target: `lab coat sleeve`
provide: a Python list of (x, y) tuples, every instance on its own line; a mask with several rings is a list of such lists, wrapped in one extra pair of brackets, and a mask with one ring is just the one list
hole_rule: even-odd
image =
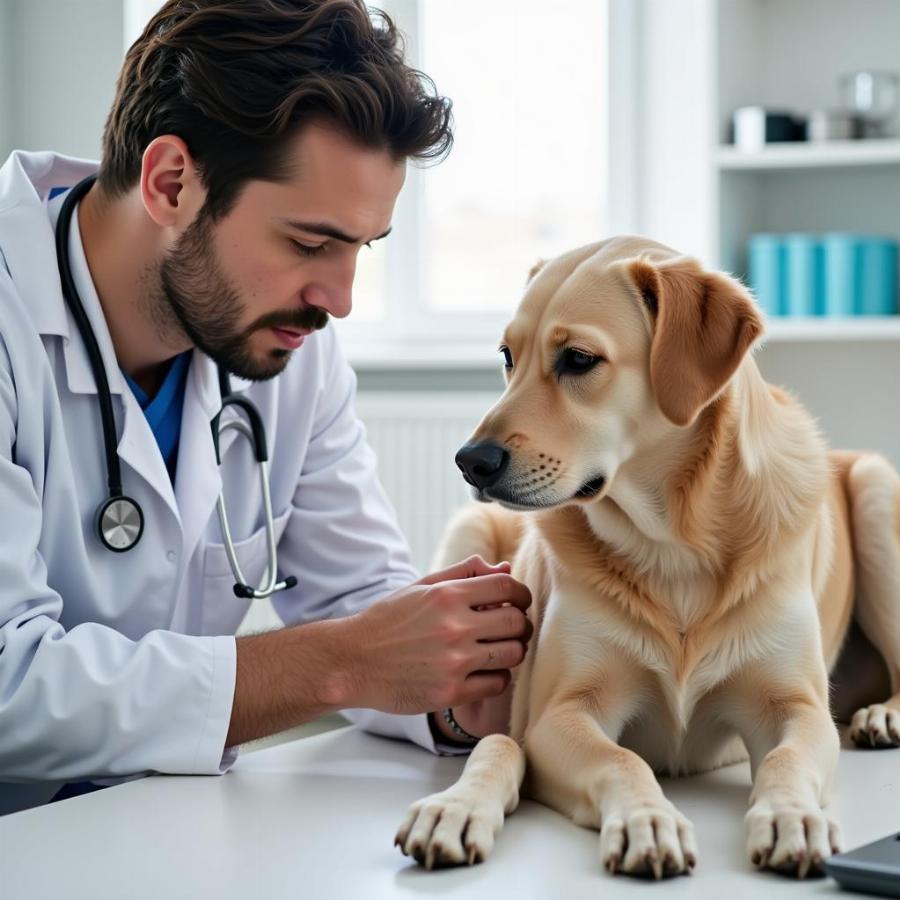
[[(296, 573), (301, 581), (295, 590), (273, 595), (273, 607), (287, 625), (320, 619), (344, 617), (357, 612), (419, 578), (407, 543), (397, 523), (396, 514), (378, 478), (376, 457), (366, 439), (365, 429), (355, 412), (356, 376), (343, 355), (333, 327), (317, 334), (320, 344), (315, 419), (306, 457), (294, 496), (292, 516), (279, 545), (279, 565), (284, 572)], [(369, 732), (409, 740), (433, 752), (437, 752), (425, 715), (393, 715), (372, 710), (347, 710), (343, 714)]]
[(234, 637), (192, 637), (159, 630), (133, 641), (112, 628), (96, 623), (84, 623), (67, 630), (62, 625), (65, 597), (49, 586), (46, 565), (39, 550), (43, 511), (38, 487), (27, 469), (16, 463), (16, 440), (19, 415), (13, 366), (5, 343), (0, 336), (0, 614), (0, 780), (11, 782), (60, 781), (115, 777), (155, 771), (172, 773), (219, 774), (233, 762), (233, 754), (222, 754), (234, 691), (236, 651)]
[(357, 726), (371, 733), (386, 737), (409, 740), (425, 748), (438, 755), (446, 756), (467, 755), (472, 749), (441, 742), (437, 742), (432, 735), (427, 719), (427, 715), (405, 716), (401, 715), (393, 715), (369, 709), (345, 709), (340, 713)]

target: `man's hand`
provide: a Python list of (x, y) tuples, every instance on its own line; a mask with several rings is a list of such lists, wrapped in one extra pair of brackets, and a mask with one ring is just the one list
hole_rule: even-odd
[(532, 602), (529, 588), (511, 577), (507, 563), (491, 566), (476, 556), (428, 576), (359, 613), (346, 623), (353, 629), (344, 642), (349, 654), (351, 705), (395, 713), (412, 714), (469, 704), (505, 693), (511, 678), (510, 669), (521, 663), (533, 629), (524, 612)]
[(340, 709), (361, 707), (406, 714), (429, 712), (451, 706), (460, 708), (464, 728), (473, 709), (498, 719), (495, 707), (509, 706), (504, 692), (512, 678), (509, 669), (521, 663), (533, 627), (524, 614), (532, 599), (527, 588), (510, 576), (507, 563), (492, 567), (476, 556), (445, 570), (432, 574), (352, 617), (317, 621), (268, 633), (238, 638), (235, 692), (226, 748), (268, 735)]

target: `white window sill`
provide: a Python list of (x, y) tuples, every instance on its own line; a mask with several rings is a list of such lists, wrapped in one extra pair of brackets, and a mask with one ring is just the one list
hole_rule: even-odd
[(503, 363), (495, 342), (473, 341), (451, 341), (431, 342), (427, 341), (391, 342), (376, 339), (366, 344), (345, 339), (341, 342), (346, 356), (354, 369), (377, 370), (475, 370), (501, 371)]
[[(442, 341), (427, 338), (400, 340), (381, 339), (375, 334), (368, 343), (357, 338), (343, 337), (341, 342), (348, 360), (355, 369), (370, 371), (389, 370), (464, 370), (501, 372), (503, 363), (495, 342), (476, 339), (448, 338)], [(811, 318), (786, 319), (768, 318), (764, 343), (864, 343), (900, 340), (900, 315), (835, 319)]]

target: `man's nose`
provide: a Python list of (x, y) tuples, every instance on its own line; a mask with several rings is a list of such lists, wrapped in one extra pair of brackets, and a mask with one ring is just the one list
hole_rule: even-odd
[(464, 445), (455, 456), (455, 461), (467, 482), (480, 489), (487, 488), (497, 482), (507, 467), (511, 456), (503, 447), (491, 442), (478, 442)]
[(306, 286), (302, 292), (302, 299), (305, 306), (312, 306), (320, 308), (335, 318), (345, 318), (349, 313), (352, 306), (352, 297), (350, 284), (344, 287), (336, 285), (313, 284)]
[(352, 306), (352, 291), (355, 274), (355, 260), (353, 261), (342, 261), (342, 265), (333, 267), (327, 273), (323, 272), (320, 278), (305, 286), (302, 295), (305, 304), (319, 307), (335, 318), (344, 318), (350, 313)]
[(352, 291), (349, 285), (345, 290), (335, 290), (331, 292), (330, 311), (332, 316), (338, 319), (346, 318), (350, 314), (352, 307)]

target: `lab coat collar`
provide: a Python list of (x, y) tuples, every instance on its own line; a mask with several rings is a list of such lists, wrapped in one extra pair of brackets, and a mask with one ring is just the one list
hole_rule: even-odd
[(233, 393), (242, 393), (246, 391), (253, 382), (230, 373), (230, 385)]
[[(193, 352), (189, 381), (193, 386), (197, 399), (206, 416), (210, 419), (221, 409), (222, 398), (219, 386), (218, 369), (214, 361), (196, 348)], [(252, 382), (230, 373), (230, 385), (233, 393), (245, 392)]]
[[(221, 406), (217, 366), (208, 356), (194, 349), (185, 389), (178, 453), (177, 471), (193, 473), (189, 479), (177, 478), (174, 490), (145, 415), (130, 390), (123, 391), (122, 398), (125, 410), (124, 429), (117, 448), (120, 458), (152, 485), (181, 523), (185, 558), (191, 554), (213, 514), (217, 498), (222, 489), (222, 481), (214, 450), (211, 423)], [(230, 428), (220, 440), (220, 451), (223, 457), (238, 433)], [(232, 392), (246, 391), (250, 381), (231, 376)], [(237, 414), (229, 410), (225, 416)]]
[[(55, 249), (54, 222), (46, 205), (53, 187), (70, 187), (98, 169), (98, 163), (47, 153), (14, 152), (0, 169), (0, 265), (6, 265), (38, 333), (62, 337), (68, 387), (75, 393), (96, 393), (97, 386), (84, 345), (63, 299)], [(182, 523), (185, 546), (192, 550), (208, 521), (222, 486), (213, 449), (210, 422), (221, 406), (217, 369), (211, 359), (195, 349), (186, 390), (177, 469), (200, 474), (174, 492), (145, 417), (130, 391), (126, 391), (102, 308), (89, 272), (78, 226), (70, 230), (69, 249), (75, 283), (100, 347), (112, 393), (119, 395), (125, 412), (117, 450), (121, 459), (155, 488)], [(231, 375), (231, 386), (234, 393), (246, 391), (251, 382)], [(231, 429), (224, 436), (221, 447), (223, 454), (237, 434)], [(77, 209), (72, 224), (77, 225)]]
[(54, 232), (46, 210), (46, 203), (52, 187), (71, 186), (97, 170), (98, 164), (92, 161), (66, 157), (47, 152), (33, 153), (14, 151), (0, 170), (0, 252), (38, 332), (43, 335), (69, 337), (75, 326), (70, 320), (63, 299), (56, 258)]
[[(217, 498), (222, 489), (222, 481), (214, 450), (211, 423), (221, 406), (217, 367), (208, 356), (194, 349), (185, 389), (176, 472), (191, 472), (190, 479), (176, 477), (174, 490), (145, 416), (130, 390), (123, 391), (122, 399), (125, 411), (124, 428), (117, 448), (120, 458), (152, 485), (181, 523), (184, 554), (189, 557), (213, 514)], [(230, 428), (220, 440), (220, 451), (223, 456), (237, 436), (237, 432)], [(231, 376), (232, 392), (246, 391), (250, 381)], [(232, 410), (224, 415), (235, 415)]]
[[(0, 248), (17, 289), (38, 333), (62, 337), (67, 383), (70, 392), (82, 394), (97, 393), (97, 388), (87, 352), (63, 297), (55, 248), (55, 217), (47, 208), (50, 191), (55, 187), (70, 187), (97, 170), (97, 164), (90, 161), (67, 158), (51, 153), (29, 153), (15, 151), (0, 170)], [(124, 386), (106, 321), (90, 273), (83, 248), (76, 209), (70, 231), (68, 249), (74, 280), (99, 346), (112, 394), (121, 394)]]
[[(195, 348), (186, 385), (178, 456), (177, 471), (192, 472), (190, 481), (176, 477), (175, 495), (181, 516), (183, 540), (183, 551), (186, 557), (191, 554), (213, 515), (217, 499), (222, 490), (222, 480), (214, 449), (211, 424), (213, 418), (221, 409), (222, 399), (219, 386), (217, 365), (207, 356)], [(220, 451), (222, 457), (238, 435), (234, 429), (230, 429), (221, 436)], [(251, 382), (231, 374), (230, 380), (232, 393), (245, 392)], [(237, 414), (232, 410), (227, 410), (224, 417)]]
[[(98, 170), (99, 163), (48, 152), (14, 151), (0, 170), (0, 252), (39, 334), (62, 336), (68, 387), (75, 393), (96, 393), (97, 389), (87, 353), (63, 298), (55, 250), (54, 218), (48, 214), (47, 203), (51, 190), (56, 187), (70, 187)], [(121, 394), (125, 387), (105, 318), (85, 257), (76, 210), (70, 235), (69, 250), (76, 285), (100, 347), (112, 393)], [(198, 396), (213, 416), (221, 403), (215, 365), (202, 354), (195, 354), (203, 361)], [(232, 375), (231, 384), (233, 392), (244, 392), (252, 382)]]
[[(101, 354), (111, 394), (122, 394), (126, 383), (120, 369), (106, 318), (89, 269), (81, 237), (79, 217), (80, 207), (75, 208), (72, 219), (72, 226), (69, 233), (68, 250), (73, 279), (81, 302), (84, 307)], [(68, 386), (73, 393), (97, 393), (96, 379), (90, 364), (89, 356), (74, 319), (68, 309), (63, 310), (70, 321), (69, 332), (72, 337), (64, 338), (64, 353)]]

